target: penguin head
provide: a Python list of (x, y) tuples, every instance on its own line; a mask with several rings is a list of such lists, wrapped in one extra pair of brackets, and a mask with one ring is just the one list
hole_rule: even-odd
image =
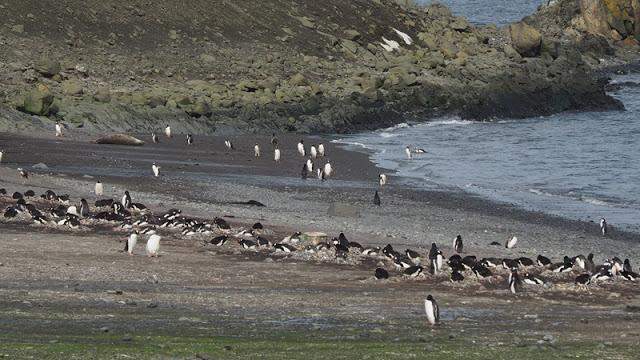
[(435, 300), (434, 299), (432, 295), (430, 294), (429, 294), (426, 299), (426, 300), (431, 302)]

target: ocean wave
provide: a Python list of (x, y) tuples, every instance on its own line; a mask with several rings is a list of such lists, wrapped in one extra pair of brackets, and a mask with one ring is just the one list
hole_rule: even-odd
[(406, 123), (403, 123), (405, 122), (394, 125), (394, 126), (379, 130), (381, 132), (390, 132), (399, 129), (410, 127), (410, 125)]
[(332, 140), (331, 143), (336, 143), (346, 145), (355, 146), (360, 147), (366, 149), (371, 149), (371, 147), (367, 145), (360, 142), (349, 141), (345, 139), (334, 139), (336, 140)]
[(543, 190), (532, 188), (531, 188), (527, 190), (532, 193), (537, 195), (548, 196), (557, 196), (557, 195), (543, 191)]
[(602, 206), (610, 206), (613, 205), (603, 200), (598, 199), (589, 197), (582, 196), (580, 199), (582, 201), (593, 205)]
[(384, 138), (391, 138), (400, 136), (402, 134), (397, 133), (384, 132), (380, 133), (380, 136)]
[(469, 120), (463, 120), (458, 118), (454, 118), (452, 119), (448, 119), (436, 120), (423, 123), (422, 123), (416, 126), (425, 127), (429, 127), (447, 125), (468, 125), (473, 124), (476, 122)]

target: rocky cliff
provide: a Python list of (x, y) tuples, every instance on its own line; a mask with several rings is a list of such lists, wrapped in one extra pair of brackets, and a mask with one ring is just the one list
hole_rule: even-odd
[[(559, 2), (541, 9), (536, 15), (501, 30), (494, 26), (476, 27), (439, 4), (425, 7), (408, 6), (411, 1), (359, 0), (261, 0), (205, 1), (135, 0), (125, 1), (69, 0), (58, 3), (29, 0), (0, 0), (0, 9), (4, 14), (0, 28), (0, 128), (12, 130), (34, 128), (56, 120), (91, 131), (120, 130), (149, 131), (171, 123), (176, 130), (200, 133), (267, 130), (309, 132), (344, 132), (388, 126), (402, 121), (446, 114), (481, 120), (497, 117), (522, 117), (571, 110), (620, 108), (620, 104), (604, 93), (604, 81), (594, 75), (604, 46), (606, 55), (614, 59), (617, 45), (633, 48), (638, 45), (627, 39), (637, 36), (636, 6), (611, 7), (614, 1), (606, 1), (607, 28), (587, 15), (587, 0)], [(584, 47), (583, 40), (566, 36), (566, 29), (602, 39), (600, 46)], [(584, 28), (575, 17), (582, 13)]]

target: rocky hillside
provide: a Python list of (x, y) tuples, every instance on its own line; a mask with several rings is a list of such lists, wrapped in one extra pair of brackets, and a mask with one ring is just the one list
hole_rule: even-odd
[[(537, 15), (505, 29), (472, 26), (466, 19), (454, 16), (445, 6), (405, 7), (410, 1), (376, 0), (260, 0), (235, 0), (178, 2), (169, 0), (68, 0), (58, 4), (36, 0), (0, 0), (0, 10), (4, 14), (0, 28), (0, 121), (0, 130), (31, 129), (56, 120), (94, 132), (110, 130), (150, 131), (171, 123), (176, 130), (200, 133), (271, 130), (310, 132), (343, 132), (387, 126), (412, 119), (447, 114), (474, 119), (539, 115), (573, 109), (607, 109), (621, 106), (603, 92), (603, 82), (591, 72), (602, 60), (601, 47), (584, 47), (579, 40), (566, 38), (563, 28), (577, 28), (566, 11), (582, 11), (578, 1), (562, 1), (541, 10)], [(616, 56), (618, 45), (634, 48), (625, 22), (625, 32), (617, 31), (626, 40), (596, 35), (607, 47), (606, 56)], [(391, 52), (384, 49), (384, 38), (399, 46)], [(409, 45), (396, 29), (412, 38)]]

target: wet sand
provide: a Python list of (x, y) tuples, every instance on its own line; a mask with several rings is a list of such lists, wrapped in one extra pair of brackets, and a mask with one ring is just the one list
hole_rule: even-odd
[[(39, 227), (2, 219), (0, 280), (2, 331), (1, 342), (12, 357), (46, 353), (55, 342), (83, 344), (88, 349), (99, 347), (95, 342), (115, 346), (128, 336), (139, 346), (145, 337), (185, 335), (197, 343), (204, 332), (220, 341), (207, 351), (222, 357), (243, 357), (234, 351), (225, 351), (223, 338), (248, 339), (253, 337), (281, 342), (283, 337), (298, 336), (298, 346), (306, 340), (352, 342), (356, 344), (397, 344), (408, 353), (423, 357), (426, 343), (441, 354), (458, 349), (461, 357), (481, 344), (499, 358), (526, 349), (558, 355), (579, 354), (578, 348), (627, 358), (627, 347), (637, 346), (640, 336), (635, 328), (640, 315), (632, 311), (638, 304), (638, 285), (616, 281), (578, 290), (571, 283), (577, 272), (561, 275), (542, 273), (553, 285), (543, 289), (527, 287), (525, 293), (511, 296), (506, 287), (506, 271), (500, 272), (494, 279), (477, 281), (471, 274), (463, 284), (450, 284), (446, 275), (409, 280), (393, 272), (390, 281), (373, 281), (372, 271), (383, 259), (334, 262), (297, 255), (284, 257), (241, 251), (238, 246), (213, 247), (203, 245), (204, 237), (166, 236), (159, 259), (127, 256), (121, 252), (126, 231), (87, 232)], [(297, 136), (279, 136), (284, 159), (277, 166), (272, 159), (270, 136), (230, 137), (237, 149), (226, 151), (223, 138), (197, 138), (194, 145), (188, 148), (182, 136), (137, 148), (89, 143), (87, 137), (76, 135), (61, 139), (47, 137), (35, 139), (0, 133), (0, 145), (6, 151), (0, 169), (0, 186), (11, 192), (33, 189), (39, 194), (48, 189), (93, 201), (93, 184), (98, 177), (105, 183), (106, 195), (119, 198), (125, 189), (157, 213), (176, 206), (187, 215), (208, 219), (223, 215), (237, 227), (260, 221), (273, 232), (273, 240), (293, 231), (323, 231), (333, 237), (343, 230), (350, 240), (366, 245), (393, 244), (398, 251), (410, 247), (425, 253), (432, 242), (437, 242), (448, 257), (452, 240), (458, 233), (463, 235), (467, 255), (508, 257), (546, 255), (557, 261), (564, 255), (595, 252), (597, 262), (615, 255), (638, 262), (640, 249), (634, 234), (615, 232), (605, 238), (599, 236), (596, 225), (533, 213), (463, 194), (421, 191), (396, 187), (392, 175), (388, 186), (381, 190), (382, 206), (378, 208), (371, 203), (379, 171), (364, 155), (335, 148), (327, 139), (304, 137), (307, 144), (323, 141), (337, 174), (326, 182), (298, 178), (304, 159), (296, 153)], [(441, 302), (443, 325), (434, 331), (424, 324), (421, 302), (427, 293), (433, 293)], [(26, 168), (43, 161), (49, 169), (35, 170), (27, 182), (18, 178), (15, 167)], [(153, 344), (152, 353), (195, 357), (195, 352), (181, 352)], [(515, 234), (521, 239), (513, 250), (487, 245), (493, 241), (503, 242)], [(266, 205), (264, 209), (231, 203), (256, 199)], [(152, 178), (150, 167), (154, 160), (162, 167), (162, 177)], [(253, 144), (260, 142), (264, 158), (253, 159)], [(333, 203), (348, 206), (345, 211), (329, 212)], [(14, 341), (37, 334), (43, 341)], [(396, 349), (388, 349), (378, 357), (390, 357)], [(133, 345), (121, 352), (139, 353)], [(106, 350), (99, 357), (116, 357)], [(546, 334), (554, 339), (539, 343)], [(331, 356), (330, 351), (316, 353)]]

